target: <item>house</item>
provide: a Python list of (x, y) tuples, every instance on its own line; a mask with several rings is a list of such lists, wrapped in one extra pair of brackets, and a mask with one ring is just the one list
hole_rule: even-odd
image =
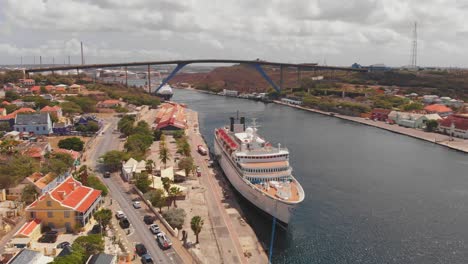
[(422, 99), (423, 102), (427, 104), (431, 104), (435, 102), (435, 101), (439, 99), (439, 96), (435, 95), (424, 95)]
[(23, 132), (28, 132), (33, 133), (39, 135), (49, 135), (53, 133), (52, 126), (52, 122), (49, 113), (34, 113), (32, 114), (18, 114), (15, 119), (14, 131)]
[(12, 101), (12, 104), (17, 105), (15, 106), (23, 108), (30, 107), (35, 107), (35, 102), (25, 102), (19, 99)]
[(94, 212), (98, 209), (102, 202), (101, 191), (85, 186), (80, 182), (70, 176), (51, 190), (43, 194), (25, 209), (27, 218), (40, 220), (44, 225), (54, 229), (64, 229), (69, 232), (73, 231), (78, 227), (82, 227), (89, 223)]
[(468, 115), (459, 114), (455, 114), (455, 115), (448, 116), (447, 118), (439, 120), (439, 123), (438, 130), (443, 133), (454, 137), (460, 137), (458, 138), (468, 139)]
[(117, 264), (117, 257), (114, 255), (107, 254), (103, 253), (98, 253), (100, 254), (91, 255), (87, 261), (86, 264)]
[(453, 112), (454, 111), (450, 108), (442, 104), (430, 104), (432, 105), (427, 105), (424, 109), (427, 113), (432, 114), (437, 114), (441, 117), (445, 117), (451, 115)]
[(421, 129), (425, 128), (425, 125), (428, 120), (438, 120), (442, 118), (439, 115), (435, 114), (425, 114), (427, 115), (421, 114), (409, 113), (405, 112), (391, 111), (388, 116), (388, 120), (390, 120), (395, 123), (401, 126), (405, 127)]
[(46, 100), (51, 101), (55, 100), (54, 99), (54, 96), (50, 94), (41, 94), (40, 96)]
[(55, 86), (51, 85), (47, 85), (46, 87), (45, 85), (45, 88), (49, 94), (50, 93), (55, 92), (55, 88), (56, 90)]
[(11, 132), (7, 132), (3, 137), (3, 140), (10, 140), (19, 141), (20, 139), (20, 132), (16, 131), (9, 131)]
[(70, 86), (69, 89), (69, 93), (74, 94), (79, 94), (81, 90), (81, 85), (75, 84), (74, 84)]
[(41, 221), (37, 219), (33, 219), (23, 224), (23, 226), (12, 236), (15, 238), (30, 238), (31, 240), (35, 240), (39, 238), (41, 235)]
[(374, 108), (371, 113), (370, 119), (374, 120), (383, 121), (387, 121), (389, 113), (392, 111), (388, 109)]
[(0, 98), (5, 98), (6, 92), (4, 89), (0, 89)]
[(186, 120), (185, 107), (179, 104), (171, 102), (169, 102), (161, 105), (158, 110), (155, 121), (156, 125), (155, 128), (159, 130), (171, 131), (178, 130), (182, 130), (186, 128), (187, 121)]
[(53, 153), (58, 153), (67, 154), (71, 156), (76, 163), (79, 159), (81, 155), (81, 153), (73, 150), (64, 149), (60, 148), (54, 149)]
[(25, 178), (25, 180), (28, 184), (32, 185), (39, 194), (42, 194), (50, 190), (55, 187), (60, 180), (60, 179), (56, 180), (54, 179), (58, 179), (51, 173), (44, 175), (40, 172), (36, 172)]
[(128, 181), (132, 180), (135, 173), (140, 173), (146, 170), (146, 161), (144, 160), (138, 161), (132, 158), (131, 158), (124, 163), (123, 162), (122, 169), (122, 174), (125, 180)]
[(61, 119), (63, 115), (62, 114), (62, 108), (58, 106), (45, 106), (39, 111), (42, 113), (49, 113), (51, 117), (55, 117), (57, 120)]
[(55, 94), (65, 94), (66, 92), (66, 88), (62, 87), (56, 86), (55, 90)]
[(34, 86), (35, 84), (35, 80), (33, 79), (19, 79), (20, 84), (24, 86)]
[(49, 263), (53, 261), (53, 257), (43, 255), (41, 252), (32, 250), (25, 248), (24, 248), (15, 255), (7, 264), (44, 264)]
[(27, 141), (21, 143), (16, 147), (18, 151), (22, 155), (23, 155), (39, 160), (43, 160), (45, 155), (51, 151), (51, 147), (49, 143), (47, 142), (37, 142)]
[(110, 100), (105, 100), (97, 103), (97, 107), (100, 108), (111, 108), (116, 107), (121, 105), (121, 101), (112, 99)]
[(0, 116), (6, 116), (7, 113), (6, 108), (0, 108)]
[(60, 135), (67, 135), (71, 134), (71, 132), (73, 128), (73, 126), (67, 122), (55, 122), (53, 125), (53, 134)]
[(32, 92), (30, 93), (36, 94), (40, 94), (41, 90), (41, 87), (39, 86), (33, 86), (30, 91)]

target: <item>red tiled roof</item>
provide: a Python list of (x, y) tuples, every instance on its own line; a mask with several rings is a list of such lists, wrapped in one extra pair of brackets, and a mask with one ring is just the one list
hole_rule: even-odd
[(65, 149), (59, 148), (54, 150), (55, 153), (62, 153), (69, 154), (72, 158), (76, 160), (77, 159), (80, 157), (80, 153), (76, 151), (72, 150)]
[[(77, 211), (82, 212), (86, 212), (89, 208), (96, 200), (101, 194), (101, 191), (82, 185), (82, 183), (76, 180), (70, 176), (56, 187), (48, 193), (51, 197), (58, 202), (63, 206), (68, 207)], [(41, 201), (44, 199), (47, 194), (44, 194), (31, 204), (27, 208), (32, 208), (36, 205), (38, 200)]]
[(40, 86), (33, 86), (31, 89), (32, 92), (37, 91), (37, 92), (40, 91)]
[(17, 114), (22, 113), (32, 113), (37, 112), (34, 109), (30, 108), (21, 108), (9, 114), (0, 117), (0, 120), (6, 120), (13, 119), (15, 118)]
[(18, 235), (30, 236), (31, 234), (38, 225), (40, 225), (41, 221), (37, 219), (34, 219), (29, 222), (26, 222), (15, 235), (15, 236)]
[(452, 112), (452, 109), (444, 105), (440, 104), (433, 104), (425, 107), (424, 110), (430, 113), (441, 113)]
[(439, 121), (439, 126), (447, 127), (451, 127), (452, 125), (453, 124), (456, 129), (464, 130), (468, 130), (468, 117), (460, 115), (452, 115), (448, 117)]
[(5, 100), (0, 104), (6, 105), (10, 105), (11, 103)]
[(48, 91), (50, 91), (54, 89), (55, 87), (52, 85), (49, 85), (45, 86), (45, 89)]
[(42, 156), (42, 150), (38, 147), (32, 147), (27, 149), (21, 154), (26, 155), (32, 158), (41, 158)]
[(62, 109), (58, 106), (46, 106), (44, 107), (39, 111), (42, 112), (56, 112)]
[(160, 108), (157, 113), (155, 122), (157, 123), (157, 130), (168, 126), (172, 126), (177, 127), (181, 129), (185, 129), (185, 118), (186, 120), (185, 112), (185, 108), (179, 104), (173, 103), (164, 103)]

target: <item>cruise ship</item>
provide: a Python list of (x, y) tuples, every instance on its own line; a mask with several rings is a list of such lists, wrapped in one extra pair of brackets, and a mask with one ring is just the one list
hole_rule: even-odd
[(257, 134), (257, 127), (254, 119), (252, 126), (246, 128), (245, 117), (237, 118), (230, 117), (230, 127), (215, 129), (214, 149), (216, 158), (220, 166), (231, 183), (240, 194), (257, 207), (263, 211), (279, 220), (287, 226), (294, 210), (304, 199), (305, 195), (301, 185), (292, 175), (292, 169), (289, 163), (289, 154), (288, 150), (279, 144), (275, 147)]

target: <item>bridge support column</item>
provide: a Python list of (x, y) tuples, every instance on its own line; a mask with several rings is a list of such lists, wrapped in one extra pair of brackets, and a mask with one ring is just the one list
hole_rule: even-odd
[(266, 73), (263, 69), (260, 64), (253, 64), (253, 66), (267, 82), (279, 93), (281, 92), (281, 87), (277, 87), (279, 86), (274, 83), (274, 82)]
[(151, 83), (150, 70), (150, 66), (148, 63), (147, 67), (147, 71), (148, 87), (148, 93), (151, 93)]
[(127, 70), (127, 66), (125, 66), (125, 84), (128, 89), (128, 77)]
[(301, 86), (301, 70), (299, 66), (297, 69), (297, 85), (299, 89)]
[(281, 64), (280, 69), (280, 89), (283, 89), (284, 87), (284, 68)]
[(189, 63), (179, 63), (169, 75), (165, 78), (163, 80), (156, 90), (155, 89), (155, 93), (156, 93), (169, 81), (175, 76), (178, 71), (179, 71)]

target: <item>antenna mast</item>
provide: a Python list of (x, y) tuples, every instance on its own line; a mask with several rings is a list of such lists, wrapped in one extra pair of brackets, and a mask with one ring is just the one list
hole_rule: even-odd
[(414, 22), (413, 35), (412, 46), (410, 64), (411, 68), (417, 68), (417, 22)]

